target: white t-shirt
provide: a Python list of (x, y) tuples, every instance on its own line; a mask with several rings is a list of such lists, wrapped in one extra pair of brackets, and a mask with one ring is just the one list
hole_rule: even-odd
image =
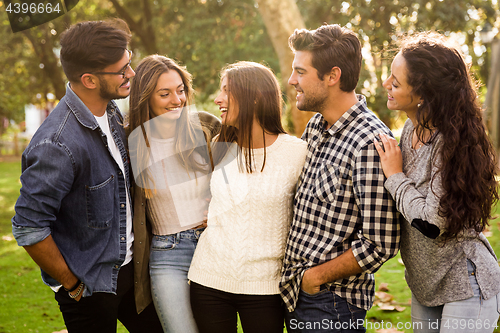
[[(108, 145), (111, 154), (120, 168), (124, 177), (125, 175), (124, 164), (119, 150), (114, 140), (110, 131), (107, 113), (100, 117), (94, 116), (100, 127), (107, 137)], [(133, 246), (134, 236), (132, 230), (132, 215), (130, 205), (130, 194), (126, 185), (126, 192), (127, 196), (126, 205), (126, 210), (127, 216), (126, 221), (127, 243), (127, 252), (125, 260), (122, 265), (123, 266), (132, 261), (133, 251), (132, 244)]]

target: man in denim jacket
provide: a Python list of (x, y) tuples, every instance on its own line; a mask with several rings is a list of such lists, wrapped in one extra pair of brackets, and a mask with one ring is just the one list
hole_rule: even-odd
[(81, 22), (69, 28), (61, 37), (61, 63), (69, 81), (66, 94), (35, 134), (22, 156), (21, 194), (16, 204), (16, 215), (12, 218), (13, 233), (17, 241), (41, 268), (43, 281), (53, 289), (69, 332), (115, 332), (118, 318), (130, 332), (163, 332), (152, 304), (139, 314), (136, 310), (134, 296), (132, 252), (133, 239), (128, 157), (122, 116), (113, 100), (129, 96), (130, 80), (135, 74), (130, 66), (132, 54), (127, 48), (131, 36), (126, 23), (120, 20), (105, 22)]

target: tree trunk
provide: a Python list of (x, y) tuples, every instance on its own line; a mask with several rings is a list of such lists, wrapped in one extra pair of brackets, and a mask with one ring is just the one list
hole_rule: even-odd
[[(495, 39), (491, 46), (491, 68), (487, 68), (490, 70), (489, 77), (487, 84), (487, 92), (485, 104), (486, 104), (486, 111), (483, 117), (484, 120), (488, 129), (490, 138), (497, 153), (497, 156), (500, 156), (500, 99), (499, 95), (500, 87), (500, 40)], [(498, 158), (499, 164), (500, 162), (500, 158)]]
[(260, 12), (276, 53), (279, 59), (282, 81), (282, 88), (286, 90), (288, 101), (294, 127), (294, 134), (300, 137), (313, 113), (300, 111), (296, 107), (296, 92), (293, 86), (288, 84), (288, 79), (292, 72), (292, 64), (294, 56), (288, 45), (288, 39), (295, 29), (300, 29), (305, 28), (305, 24), (296, 4), (294, 0), (256, 0)]

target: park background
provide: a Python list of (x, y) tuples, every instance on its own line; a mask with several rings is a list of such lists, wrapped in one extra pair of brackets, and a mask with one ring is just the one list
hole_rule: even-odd
[[(386, 108), (387, 95), (381, 84), (389, 74), (399, 35), (418, 31), (435, 30), (453, 39), (464, 54), (478, 82), (481, 103), (485, 106), (485, 119), (493, 142), (498, 152), (498, 107), (500, 74), (497, 35), (500, 25), (498, 0), (198, 0), (80, 0), (74, 8), (57, 19), (24, 31), (12, 33), (6, 11), (6, 3), (0, 1), (0, 332), (57, 332), (65, 329), (51, 290), (41, 282), (39, 270), (22, 248), (17, 247), (11, 233), (10, 219), (14, 214), (14, 204), (19, 194), (20, 154), (29, 141), (31, 132), (26, 130), (33, 114), (26, 111), (36, 109), (42, 121), (65, 93), (65, 78), (58, 58), (60, 34), (70, 25), (80, 21), (119, 17), (127, 22), (132, 32), (133, 68), (146, 55), (157, 53), (176, 59), (193, 74), (196, 108), (220, 115), (213, 101), (219, 85), (219, 71), (226, 64), (241, 60), (261, 62), (270, 66), (281, 80), (285, 105), (283, 121), (288, 131), (299, 137), (312, 113), (296, 111), (295, 105), (295, 90), (287, 84), (293, 56), (287, 45), (288, 36), (297, 28), (314, 29), (324, 23), (337, 23), (356, 31), (363, 45), (363, 66), (357, 92), (365, 95), (369, 106), (397, 135), (406, 117)], [(410, 292), (404, 280), (404, 268), (399, 255), (385, 264), (377, 274), (377, 302), (367, 316), (368, 332), (393, 333), (398, 322), (404, 326), (399, 331), (412, 332), (407, 328), (410, 321)], [(485, 232), (496, 252), (500, 254), (500, 225), (496, 206), (490, 228)], [(126, 332), (121, 326), (118, 332)]]

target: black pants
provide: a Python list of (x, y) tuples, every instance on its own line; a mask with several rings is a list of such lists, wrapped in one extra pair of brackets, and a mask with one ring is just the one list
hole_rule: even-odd
[(137, 314), (135, 303), (133, 281), (133, 263), (131, 262), (121, 268), (118, 276), (117, 287), (117, 294), (98, 292), (89, 297), (82, 297), (78, 302), (70, 298), (67, 292), (62, 287), (54, 297), (58, 301), (64, 321), (69, 333), (115, 333), (117, 329), (117, 319), (126, 327), (128, 331), (133, 333), (148, 332), (162, 333), (163, 331), (152, 302), (151, 304), (139, 314)]
[(234, 294), (210, 288), (191, 282), (190, 292), (191, 302), (194, 317), (200, 332), (201, 333), (237, 333), (237, 312), (239, 315), (244, 333), (282, 333), (284, 326), (284, 307), (281, 299), (279, 295), (256, 295)]

